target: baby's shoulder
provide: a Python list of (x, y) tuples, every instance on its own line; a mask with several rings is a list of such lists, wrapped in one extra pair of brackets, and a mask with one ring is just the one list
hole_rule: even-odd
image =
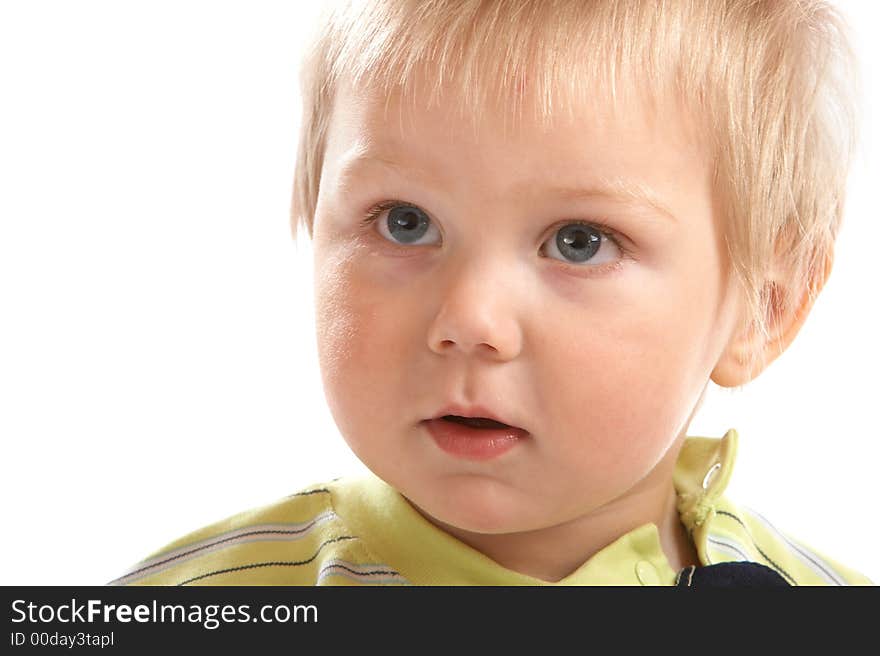
[(781, 530), (763, 515), (753, 509), (738, 506), (725, 498), (721, 498), (704, 525), (694, 531), (694, 538), (704, 564), (737, 561), (747, 561), (762, 564), (776, 571), (791, 585), (873, 585), (870, 579)]
[(132, 567), (127, 573), (110, 583), (116, 585), (313, 585), (320, 583), (334, 557), (352, 558), (360, 548), (334, 510), (333, 496), (345, 493), (346, 483), (338, 479), (329, 483), (316, 484), (269, 504), (240, 513), (192, 532), (166, 546)]

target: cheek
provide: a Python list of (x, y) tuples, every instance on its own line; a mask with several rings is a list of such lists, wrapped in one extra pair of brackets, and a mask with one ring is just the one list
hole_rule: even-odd
[(352, 345), (357, 343), (359, 334), (362, 330), (363, 321), (353, 307), (357, 295), (351, 287), (350, 265), (347, 261), (328, 257), (321, 257), (316, 248), (315, 285), (315, 312), (317, 345), (321, 371), (326, 381), (338, 381), (340, 372), (350, 358)]
[(546, 365), (538, 375), (542, 382), (534, 387), (542, 395), (540, 407), (549, 409), (553, 432), (566, 436), (572, 465), (581, 466), (587, 458), (591, 471), (606, 472), (611, 477), (622, 468), (643, 470), (656, 464), (684, 428), (708, 376), (709, 335), (715, 298), (695, 286), (666, 284), (655, 278), (653, 282), (646, 277), (642, 284), (629, 285), (635, 292), (604, 300), (577, 321), (557, 322), (558, 332), (552, 341), (545, 342)]
[(315, 309), (318, 355), (323, 383), (330, 411), (346, 439), (357, 441), (359, 435), (381, 434), (379, 427), (389, 408), (400, 402), (395, 381), (403, 367), (405, 349), (401, 339), (408, 333), (402, 326), (409, 318), (408, 312), (393, 305), (393, 296), (359, 274), (358, 259), (361, 255), (355, 250), (352, 255), (342, 258), (324, 254), (317, 246), (315, 252)]

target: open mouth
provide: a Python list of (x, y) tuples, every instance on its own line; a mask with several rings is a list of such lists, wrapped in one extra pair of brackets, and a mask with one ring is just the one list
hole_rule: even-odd
[(509, 425), (490, 419), (479, 417), (464, 417), (453, 415), (446, 415), (440, 418), (447, 421), (448, 421), (465, 425), (472, 428), (485, 429), (512, 428)]
[(468, 417), (456, 415), (445, 415), (425, 421), (425, 428), (440, 449), (455, 457), (475, 461), (483, 461), (498, 457), (525, 442), (529, 437), (529, 431), (485, 417)]

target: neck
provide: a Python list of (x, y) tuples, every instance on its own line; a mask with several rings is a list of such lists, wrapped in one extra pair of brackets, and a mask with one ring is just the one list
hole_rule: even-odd
[(428, 517), (431, 522), (506, 568), (548, 582), (556, 582), (571, 574), (598, 552), (625, 534), (646, 523), (654, 523), (657, 527), (662, 548), (673, 571), (677, 571), (691, 564), (698, 564), (697, 554), (685, 528), (681, 523), (677, 512), (675, 492), (670, 483), (668, 493), (652, 500), (641, 498), (646, 492), (627, 499), (628, 504), (637, 504), (648, 513), (640, 513), (641, 517), (633, 519), (631, 514), (622, 511), (618, 504), (613, 504), (585, 517), (581, 517), (567, 523), (531, 531), (502, 534), (482, 534), (465, 531)]

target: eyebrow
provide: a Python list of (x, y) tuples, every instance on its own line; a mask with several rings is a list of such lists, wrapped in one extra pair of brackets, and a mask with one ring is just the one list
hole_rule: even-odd
[[(635, 207), (645, 207), (673, 223), (677, 221), (675, 214), (649, 187), (637, 181), (617, 176), (600, 176), (597, 182), (582, 186), (571, 186), (555, 184), (541, 187), (541, 192), (563, 198), (570, 201), (596, 199), (604, 199)], [(436, 179), (427, 170), (416, 166), (401, 164), (386, 156), (376, 153), (362, 152), (346, 161), (340, 172), (341, 185), (345, 186), (349, 178), (360, 171), (365, 165), (376, 164), (394, 171), (401, 176), (413, 176), (427, 182)], [(531, 190), (535, 188), (535, 183), (530, 182), (520, 185)], [(524, 195), (524, 190), (518, 190), (515, 194)]]

